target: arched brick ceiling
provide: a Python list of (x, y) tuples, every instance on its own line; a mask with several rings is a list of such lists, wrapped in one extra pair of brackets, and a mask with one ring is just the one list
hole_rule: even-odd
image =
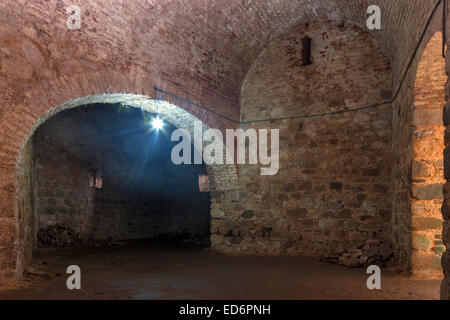
[[(0, 4), (0, 40), (14, 26), (17, 32), (22, 32), (40, 44), (40, 48), (50, 60), (55, 71), (52, 75), (61, 76), (70, 72), (95, 71), (104, 68), (111, 68), (119, 72), (143, 70), (149, 80), (148, 87), (156, 85), (215, 109), (234, 118), (239, 118), (239, 92), (244, 78), (252, 63), (270, 39), (286, 32), (292, 28), (308, 21), (325, 19), (349, 22), (364, 27), (367, 16), (366, 9), (371, 4), (378, 4), (382, 9), (382, 30), (372, 32), (391, 61), (395, 81), (399, 79), (419, 38), (427, 19), (438, 0), (266, 0), (262, 1), (244, 0), (149, 0), (121, 1), (101, 0), (92, 1), (72, 0), (2, 0)], [(66, 28), (66, 8), (72, 4), (78, 4), (82, 10), (83, 28), (79, 31), (71, 31)]]

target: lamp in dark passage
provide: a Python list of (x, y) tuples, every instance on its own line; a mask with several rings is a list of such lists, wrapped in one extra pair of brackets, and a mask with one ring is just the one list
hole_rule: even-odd
[(163, 124), (163, 120), (158, 117), (154, 118), (151, 124), (152, 124), (153, 129), (157, 130), (157, 131), (163, 128), (164, 122)]

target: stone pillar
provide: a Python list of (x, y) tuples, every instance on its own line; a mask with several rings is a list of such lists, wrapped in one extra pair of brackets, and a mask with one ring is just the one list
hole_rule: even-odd
[[(443, 255), (442, 260), (442, 264), (445, 277), (441, 287), (441, 298), (446, 300), (450, 299), (450, 273), (449, 252), (450, 236), (450, 227), (449, 223), (450, 217), (450, 139), (449, 135), (450, 131), (450, 121), (445, 122), (446, 129), (446, 133), (445, 140), (446, 148), (444, 152), (444, 162), (445, 178), (448, 180), (444, 188), (444, 202), (442, 208), (442, 213), (445, 221), (443, 228), (443, 241), (447, 248), (446, 252)], [(450, 106), (447, 105), (444, 111), (444, 118), (450, 119)]]
[(238, 226), (236, 223), (236, 216), (239, 209), (242, 209), (240, 190), (229, 190), (227, 191), (217, 191), (211, 192), (211, 249), (215, 252), (236, 254), (240, 252), (239, 248), (239, 244), (241, 241), (240, 235), (236, 233), (238, 230)]
[[(444, 141), (445, 145), (444, 156), (444, 177), (447, 181), (444, 187), (444, 200), (442, 208), (442, 212), (444, 220), (443, 231), (443, 242), (447, 249), (442, 258), (442, 264), (445, 277), (441, 285), (441, 299), (446, 300), (450, 300), (450, 261), (449, 257), (450, 249), (450, 178), (450, 105), (448, 102), (450, 95), (450, 82), (448, 78), (446, 84), (445, 97), (447, 102), (444, 107), (444, 111), (443, 113), (445, 130)], [(448, 9), (450, 1), (447, 1), (447, 8), (445, 8), (447, 13), (447, 25), (446, 34), (447, 46), (450, 46), (450, 18)], [(450, 73), (450, 58), (447, 50), (446, 65), (446, 71), (447, 77)]]
[[(444, 166), (444, 176), (447, 181), (444, 188), (444, 202), (442, 208), (442, 212), (444, 220), (443, 233), (443, 241), (447, 249), (442, 258), (442, 264), (445, 277), (441, 285), (441, 299), (446, 300), (450, 300), (450, 266), (449, 262), (450, 226), (449, 222), (450, 218), (450, 134), (450, 105), (448, 102), (444, 108), (443, 116), (444, 118), (444, 126), (446, 127), (445, 134)], [(448, 100), (450, 93), (450, 81), (447, 79), (446, 88), (446, 100)], [(446, 65), (446, 72), (448, 76), (450, 72), (450, 58), (447, 54)], [(448, 36), (448, 31), (447, 34), (447, 45), (449, 45)]]
[(12, 172), (14, 172), (13, 167), (8, 166), (0, 168), (0, 184), (1, 182), (0, 191), (0, 287), (4, 286), (4, 280), (13, 278), (13, 274), (16, 266), (16, 223), (16, 219), (14, 213), (14, 197), (15, 187)]
[[(447, 248), (446, 252), (442, 255), (442, 264), (445, 277), (441, 286), (441, 299), (450, 300), (450, 229), (450, 105), (448, 102), (444, 108), (444, 124), (446, 128), (445, 137), (444, 164), (444, 174), (447, 181), (444, 188), (444, 200), (442, 208), (443, 217), (445, 221), (443, 227), (443, 242)], [(447, 99), (449, 94), (450, 82), (447, 82), (446, 93)], [(450, 66), (450, 60), (447, 56), (447, 66)]]
[[(441, 232), (443, 219), (440, 210), (443, 200), (443, 191), (442, 168), (443, 164), (442, 157), (443, 148), (442, 103), (439, 99), (419, 99), (416, 95), (416, 103), (413, 122), (414, 128), (413, 141), (414, 159), (411, 165), (411, 231), (411, 272), (413, 276), (422, 278), (437, 277), (442, 276), (441, 256), (446, 249), (443, 245)], [(427, 91), (425, 97), (429, 96), (431, 92)], [(437, 92), (435, 96), (442, 95)]]

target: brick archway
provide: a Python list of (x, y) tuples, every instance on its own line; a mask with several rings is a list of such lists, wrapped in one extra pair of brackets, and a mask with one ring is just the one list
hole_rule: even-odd
[[(37, 128), (46, 121), (61, 111), (81, 106), (99, 103), (109, 103), (113, 104), (120, 103), (127, 106), (139, 108), (152, 113), (158, 113), (161, 118), (178, 128), (186, 129), (193, 135), (194, 122), (201, 121), (204, 132), (211, 127), (184, 109), (166, 101), (153, 99), (145, 95), (131, 94), (97, 94), (68, 101), (50, 109), (39, 117), (28, 131), (20, 146), (14, 166), (7, 166), (6, 175), (14, 177), (14, 183), (10, 184), (11, 192), (8, 204), (9, 208), (4, 205), (3, 210), (10, 210), (10, 216), (14, 217), (6, 226), (1, 224), (2, 228), (9, 228), (7, 233), (3, 233), (1, 240), (6, 241), (10, 246), (0, 247), (1, 258), (5, 257), (7, 263), (0, 264), (0, 271), (5, 271), (7, 277), (13, 274), (20, 277), (26, 264), (30, 261), (34, 240), (34, 225), (33, 200), (30, 193), (33, 187), (29, 172), (31, 157), (31, 150), (27, 147), (27, 143)], [(211, 199), (213, 206), (224, 192), (237, 189), (237, 173), (234, 165), (208, 165), (207, 170), (211, 184)], [(5, 180), (5, 173), (0, 177)]]
[[(209, 129), (209, 125), (205, 124), (202, 120), (180, 107), (164, 100), (154, 99), (144, 95), (132, 94), (101, 94), (99, 95), (93, 95), (80, 98), (69, 101), (51, 109), (37, 119), (35, 123), (28, 133), (20, 148), (18, 159), (16, 161), (16, 166), (20, 166), (23, 157), (24, 147), (37, 128), (46, 121), (61, 111), (85, 105), (100, 103), (108, 103), (113, 104), (120, 103), (123, 105), (142, 109), (150, 113), (155, 113), (159, 114), (161, 118), (169, 122), (176, 127), (188, 130), (193, 137), (194, 135), (194, 124), (196, 121), (202, 123), (203, 132)], [(233, 165), (208, 165), (207, 169), (211, 179), (211, 187), (213, 191), (217, 191), (232, 190), (236, 188), (237, 178), (236, 167)]]

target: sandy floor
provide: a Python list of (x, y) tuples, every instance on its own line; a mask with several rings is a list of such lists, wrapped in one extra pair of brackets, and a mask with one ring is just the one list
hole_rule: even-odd
[[(52, 275), (50, 279), (34, 275), (24, 279), (15, 290), (0, 291), (0, 299), (439, 299), (440, 280), (412, 280), (401, 276), (390, 270), (382, 270), (382, 290), (368, 290), (366, 286), (367, 276), (364, 269), (349, 269), (341, 266), (322, 263), (312, 258), (290, 257), (272, 257), (224, 256), (193, 248), (162, 247), (157, 245), (141, 244), (133, 246), (121, 246), (104, 249), (62, 249), (41, 250), (36, 258), (35, 265), (39, 264)], [(66, 287), (66, 267), (71, 264), (79, 265), (82, 271), (82, 289), (69, 291)]]

